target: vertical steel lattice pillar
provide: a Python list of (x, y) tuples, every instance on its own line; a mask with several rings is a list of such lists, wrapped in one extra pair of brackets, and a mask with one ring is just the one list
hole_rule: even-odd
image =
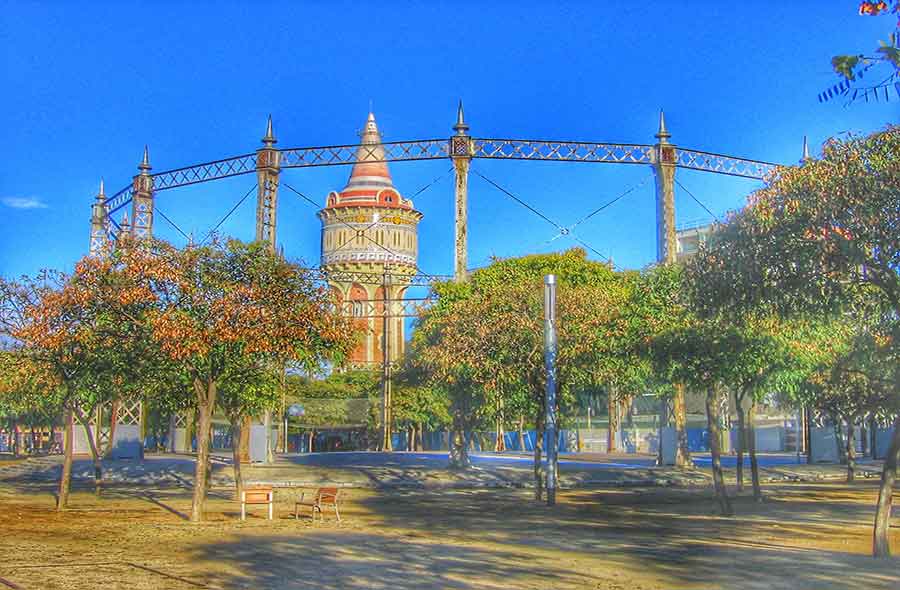
[[(674, 190), (675, 168), (675, 146), (668, 141), (671, 135), (666, 128), (664, 114), (661, 110), (658, 133), (654, 135), (657, 139), (653, 152), (653, 167), (656, 187), (657, 263), (666, 264), (675, 262), (677, 251), (677, 240), (675, 226), (675, 207)], [(663, 429), (668, 427), (671, 415), (668, 409), (668, 400), (661, 397), (659, 423), (657, 464), (664, 465), (663, 442)], [(683, 390), (676, 389), (675, 395), (683, 395)], [(676, 407), (683, 404), (675, 403)]]
[[(256, 170), (257, 174), (257, 200), (255, 240), (265, 242), (270, 252), (276, 252), (277, 202), (280, 166), (280, 151), (273, 146), (277, 141), (273, 132), (272, 117), (268, 116), (266, 134), (262, 139), (263, 147), (257, 150)], [(265, 463), (272, 463), (274, 459), (274, 446), (271, 439), (271, 409), (264, 412), (263, 419), (266, 445), (265, 452)], [(245, 420), (244, 424), (248, 431), (251, 424), (249, 420)], [(242, 449), (245, 435), (242, 428)]]
[(271, 115), (268, 119), (266, 134), (262, 141), (264, 146), (257, 151), (257, 160), (256, 164), (257, 176), (257, 195), (256, 228), (255, 240), (267, 242), (271, 251), (275, 252), (276, 244), (276, 228), (277, 202), (280, 166), (280, 151), (273, 146), (277, 141), (273, 133)]
[(556, 322), (556, 278), (553, 274), (544, 276), (544, 338), (546, 389), (545, 401), (546, 405), (546, 431), (548, 440), (547, 451), (547, 506), (554, 506), (556, 501), (557, 473), (558, 438), (556, 408), (556, 367), (557, 345)]
[(91, 208), (91, 224), (89, 254), (93, 256), (99, 255), (106, 249), (107, 241), (107, 214), (105, 204), (106, 199), (103, 180), (101, 178), (99, 191)]
[(143, 158), (138, 168), (140, 172), (133, 179), (132, 208), (132, 223), (131, 230), (136, 239), (152, 238), (153, 228), (154, 207), (153, 190), (153, 178), (150, 173), (149, 150), (145, 145)]
[(658, 134), (654, 135), (658, 140), (654, 147), (654, 161), (653, 166), (656, 183), (657, 227), (657, 263), (670, 263), (676, 261), (677, 244), (675, 226), (675, 207), (674, 190), (675, 168), (675, 146), (669, 143), (670, 133), (666, 130), (664, 115), (661, 111)]
[(457, 282), (465, 281), (467, 277), (467, 198), (468, 176), (473, 151), (471, 139), (468, 134), (469, 125), (465, 124), (462, 100), (460, 101), (457, 116), (457, 121), (453, 128), (457, 133), (450, 138), (451, 156), (455, 171), (455, 242), (454, 265), (454, 277)]

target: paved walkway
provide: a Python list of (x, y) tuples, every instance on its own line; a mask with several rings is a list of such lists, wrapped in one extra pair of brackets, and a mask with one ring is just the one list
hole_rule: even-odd
[[(256, 464), (244, 468), (245, 481), (283, 487), (311, 487), (330, 485), (364, 488), (418, 487), (431, 488), (526, 487), (533, 485), (533, 460), (531, 455), (482, 453), (472, 455), (473, 468), (463, 471), (449, 470), (447, 452), (389, 453), (359, 452), (279, 455), (273, 465)], [(583, 453), (562, 455), (560, 461), (560, 486), (570, 488), (589, 486), (704, 486), (710, 483), (710, 458), (707, 453), (693, 456), (697, 469), (687, 470), (654, 466), (654, 457), (646, 455), (607, 455)], [(117, 460), (104, 461), (104, 483), (109, 484), (192, 486), (196, 459), (191, 455), (153, 454), (141, 461)], [(798, 463), (796, 455), (768, 454), (759, 456), (762, 481), (815, 481), (844, 478), (846, 467), (839, 465), (809, 465)], [(46, 482), (59, 480), (62, 460), (61, 456), (44, 456), (8, 464), (0, 463), (0, 480), (10, 482)], [(229, 453), (213, 455), (212, 487), (229, 487), (233, 485), (232, 470)], [(77, 459), (73, 467), (73, 480), (77, 482), (93, 481), (93, 466), (89, 459)], [(879, 476), (881, 467), (880, 462), (860, 462), (860, 477)], [(733, 477), (735, 457), (727, 456), (722, 458), (727, 477)]]

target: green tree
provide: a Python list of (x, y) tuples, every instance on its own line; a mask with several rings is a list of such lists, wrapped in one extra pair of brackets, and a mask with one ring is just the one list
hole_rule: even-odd
[[(893, 126), (868, 136), (828, 141), (821, 159), (810, 161), (798, 168), (781, 168), (767, 186), (751, 195), (748, 206), (728, 222), (708, 248), (700, 253), (699, 267), (704, 269), (698, 282), (711, 308), (734, 311), (766, 309), (782, 315), (803, 316), (857, 317), (862, 324), (864, 314), (871, 306), (888, 308), (883, 322), (891, 350), (897, 350), (900, 327), (900, 203), (900, 127)], [(884, 465), (873, 534), (873, 553), (877, 556), (889, 555), (888, 527), (900, 445), (900, 414), (894, 419), (894, 433)], [(890, 393), (893, 400), (899, 399), (900, 391), (895, 384)]]
[(543, 276), (556, 274), (558, 285), (558, 312), (559, 352), (557, 356), (559, 403), (564, 408), (570, 401), (574, 386), (603, 383), (609, 378), (607, 358), (626, 329), (620, 311), (629, 294), (621, 278), (604, 264), (588, 261), (583, 250), (573, 250), (561, 254), (537, 255), (498, 261), (472, 274), (467, 284), (440, 283), (433, 286), (439, 301), (420, 318), (414, 348), (424, 367), (439, 381), (446, 383), (451, 398), (454, 432), (451, 459), (458, 462), (464, 455), (472, 425), (495, 408), (498, 396), (513, 394), (511, 405), (523, 406), (518, 396), (524, 390), (532, 401), (533, 419), (537, 433), (534, 457), (536, 496), (541, 497), (545, 381), (543, 351)]

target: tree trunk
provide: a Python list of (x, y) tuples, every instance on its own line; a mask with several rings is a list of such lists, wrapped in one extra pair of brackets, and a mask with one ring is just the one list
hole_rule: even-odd
[(274, 462), (274, 450), (271, 437), (272, 426), (271, 419), (272, 414), (270, 410), (267, 409), (264, 413), (263, 420), (265, 435), (265, 463), (270, 464)]
[(9, 437), (10, 445), (12, 449), (14, 458), (19, 458), (21, 450), (19, 444), (18, 427), (18, 423), (16, 418), (14, 417), (11, 422), (10, 434)]
[(863, 417), (860, 423), (859, 435), (861, 443), (861, 453), (863, 458), (867, 457), (869, 453), (868, 442), (868, 422), (867, 417)]
[(737, 447), (736, 451), (737, 455), (736, 470), (736, 485), (738, 493), (743, 491), (743, 459), (746, 440), (746, 427), (743, 403), (743, 395), (739, 394), (736, 397), (736, 408), (738, 427)]
[(210, 451), (210, 431), (212, 416), (216, 401), (217, 385), (213, 380), (205, 383), (196, 378), (194, 386), (198, 404), (197, 410), (198, 414), (197, 441), (198, 450), (197, 455), (192, 503), (191, 522), (200, 522), (204, 519), (204, 515), (207, 487), (207, 479)]
[(311, 430), (308, 435), (308, 452), (310, 453), (314, 452), (315, 430)]
[(252, 422), (252, 417), (247, 416), (242, 419), (241, 434), (239, 445), (239, 454), (241, 462), (246, 464), (250, 464), (250, 434)]
[(763, 501), (760, 483), (758, 461), (756, 451), (755, 423), (756, 407), (756, 399), (751, 397), (749, 410), (747, 418), (747, 436), (746, 441), (748, 446), (751, 469), (751, 475), (754, 498), (758, 503)]
[(694, 467), (691, 457), (688, 442), (686, 424), (686, 413), (685, 390), (684, 385), (676, 384), (673, 401), (673, 414), (674, 424), (676, 431), (676, 448), (675, 463), (677, 467), (686, 468)]
[(415, 451), (424, 451), (424, 424), (420, 422), (417, 425), (417, 437), (415, 441)]
[(518, 438), (519, 452), (526, 452), (526, 447), (524, 435), (524, 424), (525, 420), (524, 416), (520, 416), (518, 423), (517, 434)]
[(835, 443), (837, 446), (837, 453), (840, 464), (845, 464), (847, 459), (845, 451), (843, 432), (841, 420), (838, 416), (832, 415), (832, 421), (835, 438)]
[(847, 459), (847, 474), (846, 479), (847, 483), (852, 483), (855, 478), (855, 455), (854, 434), (855, 430), (852, 416), (847, 419), (846, 439), (845, 442), (846, 446), (846, 450), (845, 454)]
[[(89, 444), (94, 468), (95, 495), (100, 496), (102, 488), (102, 459), (96, 438), (92, 435), (92, 431), (87, 417), (75, 404), (74, 409), (75, 415), (82, 426)], [(100, 425), (96, 425), (96, 431), (99, 431)]]
[(889, 539), (893, 489), (896, 477), (897, 465), (900, 454), (900, 415), (894, 419), (892, 438), (884, 461), (877, 505), (873, 535), (873, 556), (878, 557), (887, 557), (891, 555)]
[(663, 430), (668, 424), (668, 407), (667, 398), (661, 395), (658, 399), (660, 404), (659, 408), (658, 427), (658, 448), (656, 464), (661, 467), (664, 463), (664, 457), (662, 439), (663, 441)]
[(608, 392), (608, 399), (607, 403), (608, 411), (608, 424), (607, 453), (617, 452), (616, 437), (619, 427), (619, 415), (618, 408), (619, 406), (615, 388), (610, 385)]
[(465, 425), (462, 417), (458, 411), (454, 416), (454, 423), (451, 430), (449, 443), (450, 451), (450, 467), (454, 469), (468, 469), (471, 465), (468, 452), (468, 441), (465, 432)]
[(231, 419), (232, 441), (233, 467), (233, 473), (235, 484), (235, 500), (240, 501), (243, 488), (239, 445), (241, 426), (241, 420), (238, 416)]
[[(110, 426), (108, 435), (107, 446), (102, 452), (103, 458), (108, 458), (112, 452), (115, 438), (115, 434), (120, 406), (120, 402), (118, 399), (111, 402), (110, 417)], [(101, 422), (98, 422), (97, 427), (98, 435), (101, 428)], [(102, 417), (102, 412), (99, 416)]]
[[(169, 423), (167, 440), (168, 452), (174, 453), (176, 449), (176, 442), (175, 442), (177, 423), (177, 416), (173, 412), (169, 418)], [(235, 449), (239, 443), (239, 440), (235, 439), (232, 444)]]
[(67, 507), (70, 488), (73, 459), (74, 416), (71, 407), (67, 407), (65, 412), (64, 457), (63, 468), (59, 484), (59, 488), (57, 504), (57, 511), (64, 511)]
[(712, 471), (716, 495), (720, 506), (722, 516), (731, 516), (733, 513), (730, 501), (728, 497), (721, 466), (721, 434), (719, 426), (719, 402), (717, 393), (714, 387), (709, 387), (706, 396), (706, 406), (710, 445), (712, 458)]
[(544, 443), (544, 421), (540, 411), (536, 423), (536, 430), (534, 448), (534, 459), (533, 466), (535, 485), (535, 500), (541, 501), (543, 496), (544, 477), (542, 459), (542, 454)]

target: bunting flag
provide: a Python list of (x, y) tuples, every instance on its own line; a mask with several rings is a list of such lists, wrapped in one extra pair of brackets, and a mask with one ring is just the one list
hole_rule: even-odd
[[(868, 103), (870, 94), (877, 103), (883, 98), (885, 102), (890, 102), (890, 88), (894, 89), (898, 99), (900, 99), (900, 73), (896, 72), (887, 79), (874, 87), (859, 89), (853, 89), (851, 80), (843, 80), (817, 95), (818, 102), (823, 103), (838, 97), (848, 97), (847, 104), (854, 102), (861, 93), (864, 100)], [(860, 66), (857, 70), (853, 72), (854, 80), (862, 80), (866, 71), (873, 66), (876, 62), (869, 62)]]

